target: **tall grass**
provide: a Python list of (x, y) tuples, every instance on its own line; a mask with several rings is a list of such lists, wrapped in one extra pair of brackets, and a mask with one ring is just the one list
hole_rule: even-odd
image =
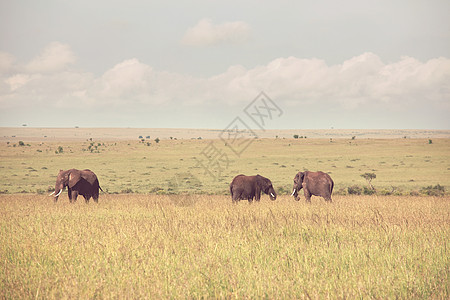
[(179, 196), (133, 195), (101, 195), (99, 204), (78, 202), (71, 206), (65, 198), (56, 204), (44, 196), (26, 195), (0, 195), (0, 297), (9, 299), (112, 298), (337, 298), (432, 298), (449, 299), (449, 279), (450, 203), (448, 198), (418, 197), (335, 196), (333, 205), (315, 198), (310, 205), (283, 196), (272, 202), (264, 198), (260, 203), (232, 205), (230, 197), (221, 196), (193, 196), (190, 206), (180, 205)]

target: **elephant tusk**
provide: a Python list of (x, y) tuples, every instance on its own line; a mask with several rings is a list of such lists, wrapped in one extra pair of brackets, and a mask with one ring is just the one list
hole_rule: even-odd
[(294, 187), (294, 189), (291, 195), (292, 197), (295, 193), (296, 189)]
[(62, 188), (57, 195), (56, 193), (55, 197), (54, 195), (55, 198), (59, 196), (61, 194), (62, 190)]
[(49, 193), (49, 196), (53, 195), (55, 192), (54, 190), (50, 195)]
[(272, 193), (269, 194), (274, 198), (275, 198), (275, 195)]

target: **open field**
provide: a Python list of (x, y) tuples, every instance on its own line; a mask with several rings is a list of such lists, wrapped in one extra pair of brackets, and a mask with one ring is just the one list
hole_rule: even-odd
[(41, 195), (0, 195), (0, 288), (1, 298), (11, 299), (112, 298), (156, 299), (167, 298), (268, 298), (273, 299), (358, 298), (449, 299), (450, 248), (450, 201), (444, 197), (427, 197), (335, 196), (332, 204), (314, 200), (310, 206), (283, 195), (273, 202), (264, 197), (261, 202), (250, 205), (245, 201), (233, 206), (228, 196), (196, 195), (188, 206), (180, 205), (180, 195), (102, 195), (98, 204), (81, 201), (71, 205), (65, 200), (56, 205)]
[[(366, 181), (359, 175), (369, 172), (377, 174), (373, 184), (379, 192), (403, 194), (416, 193), (425, 187), (439, 184), (448, 191), (450, 187), (450, 139), (433, 139), (430, 145), (428, 139), (332, 139), (257, 139), (247, 140), (251, 143), (238, 155), (233, 152), (229, 144), (219, 139), (162, 140), (158, 143), (144, 137), (142, 142), (139, 138), (127, 141), (86, 140), (62, 141), (4, 141), (0, 143), (0, 190), (4, 193), (45, 193), (54, 186), (55, 179), (59, 170), (73, 168), (93, 170), (97, 174), (103, 189), (113, 193), (124, 193), (128, 192), (147, 193), (189, 192), (193, 193), (226, 194), (230, 190), (228, 186), (234, 176), (241, 173), (249, 175), (260, 174), (271, 179), (278, 193), (288, 193), (292, 188), (293, 178), (298, 171), (309, 170), (313, 171), (320, 170), (329, 173), (335, 182), (335, 192), (343, 193), (351, 185), (368, 186)], [(169, 186), (174, 180), (179, 185), (175, 188)], [(192, 184), (192, 177), (196, 178)]]
[[(116, 130), (105, 130), (110, 136), (87, 136), (60, 138), (57, 134), (53, 138), (16, 136), (4, 137), (0, 143), (0, 298), (12, 299), (111, 298), (301, 298), (418, 298), (449, 299), (450, 183), (450, 139), (437, 137), (369, 139), (354, 135), (337, 138), (267, 138), (232, 140), (162, 137), (157, 144), (154, 134), (142, 132), (143, 139), (116, 137)], [(46, 193), (53, 188), (58, 170), (70, 168), (91, 169), (96, 173), (104, 190), (98, 203), (85, 204), (82, 198), (70, 205), (64, 192), (56, 205)], [(304, 170), (321, 170), (329, 173), (335, 182), (333, 204), (313, 196), (311, 205), (305, 204), (303, 194), (299, 203), (289, 197), (295, 173)], [(278, 194), (277, 200), (272, 202), (264, 194), (261, 202), (250, 205), (245, 201), (232, 205), (228, 189), (232, 178), (239, 173), (250, 175), (258, 173), (271, 179)], [(360, 175), (366, 173), (377, 174), (372, 183), (378, 191), (375, 195), (346, 195), (350, 186), (369, 186)], [(426, 196), (426, 187), (438, 185), (446, 190), (440, 197)]]
[[(32, 141), (36, 142), (53, 141), (81, 141), (92, 138), (96, 140), (111, 141), (117, 141), (132, 140), (136, 139), (140, 136), (151, 136), (154, 140), (157, 136), (161, 139), (168, 139), (172, 138), (181, 139), (196, 139), (200, 137), (204, 139), (218, 139), (222, 129), (203, 129), (151, 128), (43, 128), (21, 127), (0, 127), (0, 141)], [(291, 138), (296, 134), (300, 136), (305, 136), (309, 138), (350, 138), (354, 136), (363, 139), (369, 138), (373, 139), (406, 138), (422, 139), (435, 138), (450, 138), (450, 130), (422, 130), (400, 129), (283, 129), (278, 130), (254, 130), (255, 134), (261, 138)]]

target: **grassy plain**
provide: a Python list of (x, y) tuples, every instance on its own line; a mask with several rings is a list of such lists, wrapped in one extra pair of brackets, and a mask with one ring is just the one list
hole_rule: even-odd
[[(367, 172), (377, 174), (373, 184), (378, 190), (394, 191), (407, 194), (427, 186), (440, 184), (448, 190), (450, 186), (450, 139), (434, 139), (432, 144), (428, 144), (428, 139), (336, 139), (331, 142), (327, 139), (256, 139), (239, 155), (235, 154), (225, 142), (220, 140), (162, 140), (158, 143), (152, 140), (141, 141), (137, 139), (130, 141), (107, 141), (97, 140), (49, 142), (24, 142), (24, 146), (19, 146), (18, 142), (0, 142), (0, 191), (8, 193), (42, 193), (53, 187), (57, 173), (61, 169), (75, 168), (82, 169), (89, 168), (97, 174), (102, 188), (112, 193), (131, 192), (141, 193), (174, 192), (170, 185), (175, 179), (179, 184), (176, 190), (197, 193), (222, 194), (228, 193), (228, 186), (234, 176), (241, 173), (249, 175), (260, 174), (271, 179), (278, 193), (286, 193), (291, 190), (294, 176), (299, 171), (307, 170), (328, 172), (335, 182), (335, 191), (345, 189), (350, 185), (368, 186), (365, 180), (360, 175)], [(193, 175), (196, 179), (196, 184), (187, 183)], [(56, 153), (61, 148), (63, 153)]]
[(55, 205), (43, 196), (28, 195), (0, 195), (0, 242), (0, 298), (10, 299), (113, 298), (155, 299), (168, 298), (268, 298), (272, 299), (349, 298), (449, 299), (450, 247), (450, 201), (444, 197), (427, 197), (335, 196), (333, 204), (314, 200), (310, 206), (283, 195), (273, 202), (265, 198), (261, 202), (249, 205), (245, 201), (233, 206), (228, 196), (212, 195), (194, 195), (188, 206), (181, 195), (102, 195), (98, 204), (91, 203), (87, 205), (82, 201), (73, 204), (63, 201)]
[[(449, 299), (450, 197), (425, 197), (419, 193), (423, 187), (439, 184), (450, 189), (450, 139), (433, 138), (432, 144), (426, 139), (349, 139), (255, 139), (239, 156), (221, 139), (147, 140), (76, 139), (44, 140), (3, 140), (0, 144), (0, 250), (0, 298), (12, 299), (113, 298), (360, 298)], [(54, 186), (58, 169), (90, 168), (98, 175), (101, 186), (110, 194), (101, 194), (99, 202), (87, 205), (81, 200), (71, 205), (64, 193), (56, 205), (46, 192)], [(332, 205), (313, 197), (310, 206), (288, 197), (295, 173), (306, 169), (328, 171), (336, 183)], [(232, 205), (228, 192), (229, 181), (238, 173), (263, 175), (271, 179), (280, 196), (273, 203), (264, 196), (261, 203)], [(395, 191), (402, 196), (361, 196), (341, 195), (338, 191), (353, 185), (368, 185), (360, 175), (369, 172), (378, 176), (372, 183), (380, 191)]]

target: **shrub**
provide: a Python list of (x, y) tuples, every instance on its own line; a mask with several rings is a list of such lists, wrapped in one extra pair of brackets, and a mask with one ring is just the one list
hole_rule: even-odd
[(348, 195), (348, 189), (344, 188), (341, 188), (332, 192), (334, 193), (332, 194), (339, 195), (343, 196)]
[(438, 185), (425, 187), (421, 189), (421, 193), (430, 196), (444, 196), (445, 192), (445, 187), (440, 185), (441, 184), (436, 184)]
[(366, 195), (372, 195), (376, 193), (376, 191), (372, 189), (370, 189), (366, 187), (364, 187), (363, 190), (363, 194)]
[(129, 188), (122, 190), (121, 193), (124, 194), (128, 194), (133, 193), (132, 189), (130, 188)]
[(291, 195), (292, 191), (292, 187), (288, 186), (280, 186), (276, 188), (276, 191), (278, 195)]
[(157, 143), (161, 142), (159, 141), (161, 140), (157, 137), (154, 141)]
[(300, 136), (296, 134), (292, 136), (295, 138), (293, 139), (298, 139), (299, 137)]
[(37, 194), (42, 195), (46, 193), (46, 191), (42, 189), (39, 189), (39, 187), (36, 191)]
[(362, 188), (360, 186), (354, 185), (347, 188), (347, 190), (349, 195), (361, 195), (362, 191)]
[(23, 141), (19, 141), (19, 146), (25, 146), (25, 145)]

